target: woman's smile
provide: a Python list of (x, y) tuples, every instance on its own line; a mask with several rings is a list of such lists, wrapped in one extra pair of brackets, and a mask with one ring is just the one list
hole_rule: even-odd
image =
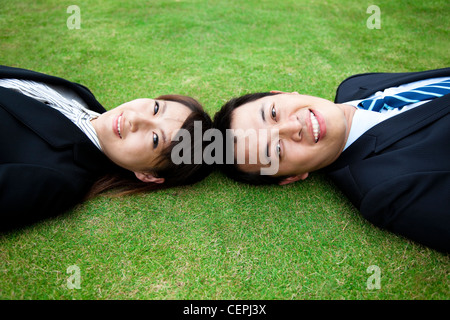
[(123, 121), (122, 123), (123, 117), (123, 111), (121, 114), (117, 116), (113, 119), (113, 123), (112, 125), (114, 133), (121, 139), (122, 139), (122, 135), (121, 128), (123, 128)]

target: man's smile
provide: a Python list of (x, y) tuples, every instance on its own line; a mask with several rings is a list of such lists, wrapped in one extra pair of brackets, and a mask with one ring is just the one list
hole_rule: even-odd
[(310, 111), (311, 128), (312, 128), (314, 138), (316, 144), (319, 140), (320, 128), (318, 121), (316, 117), (312, 111)]
[(316, 111), (308, 110), (310, 111), (310, 115), (312, 134), (314, 138), (316, 144), (318, 142), (325, 136), (326, 131), (326, 127), (325, 122), (322, 116), (319, 112), (315, 110)]

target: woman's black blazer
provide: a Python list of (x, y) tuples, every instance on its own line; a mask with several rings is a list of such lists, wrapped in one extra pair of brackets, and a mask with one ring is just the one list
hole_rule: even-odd
[[(10, 89), (0, 87), (0, 229), (5, 229), (62, 213), (81, 201), (95, 180), (107, 171), (112, 169), (113, 165), (105, 155), (95, 147), (85, 134), (60, 112), (36, 100)], [(79, 84), (56, 77), (32, 71), (4, 66), (0, 66), (0, 78), (8, 78), (27, 79), (62, 86), (75, 91), (84, 101), (91, 110), (101, 113), (106, 111), (87, 88)]]

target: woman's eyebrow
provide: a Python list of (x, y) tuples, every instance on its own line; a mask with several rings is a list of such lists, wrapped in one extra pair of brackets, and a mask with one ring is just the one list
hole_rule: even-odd
[(165, 145), (167, 140), (166, 137), (166, 135), (164, 131), (162, 129), (161, 132), (163, 140), (163, 145)]
[(164, 100), (164, 103), (162, 109), (161, 114), (162, 116), (165, 112), (167, 108), (167, 101)]

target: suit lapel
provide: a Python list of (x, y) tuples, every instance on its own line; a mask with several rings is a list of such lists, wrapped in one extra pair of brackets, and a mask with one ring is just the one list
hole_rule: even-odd
[(375, 152), (380, 152), (402, 138), (408, 136), (433, 122), (450, 112), (450, 93), (440, 98), (434, 99), (427, 103), (413, 109), (400, 114), (379, 124), (372, 133), (369, 129), (369, 134), (374, 134), (378, 136)]
[(416, 81), (438, 77), (450, 76), (450, 68), (441, 68), (443, 69), (430, 70), (421, 72), (397, 73), (374, 73), (360, 74), (349, 77), (340, 84), (337, 90), (335, 100), (336, 103), (343, 103), (349, 101), (363, 99), (381, 90), (391, 87), (395, 87), (404, 84)]
[(450, 112), (450, 94), (442, 97), (400, 114), (392, 118), (386, 120), (375, 126), (366, 132), (344, 151), (336, 161), (325, 169), (326, 172), (334, 171), (366, 158), (370, 155), (378, 153), (390, 146), (394, 143), (437, 120)]
[(29, 70), (4, 66), (0, 66), (0, 78), (11, 78), (29, 80), (40, 82), (56, 85), (61, 85), (73, 90), (84, 100), (91, 110), (97, 112), (102, 113), (106, 111), (104, 107), (97, 101), (91, 91), (86, 87), (80, 84), (69, 81), (62, 78), (57, 77)]
[[(372, 153), (380, 151), (398, 140), (439, 117), (446, 112), (449, 96), (447, 95), (404, 113), (387, 120), (372, 128), (365, 133), (347, 149), (346, 149), (336, 161), (324, 170), (328, 172), (344, 167), (353, 161), (358, 161), (367, 157)], [(435, 77), (450, 76), (450, 67), (440, 69), (409, 73), (376, 73), (358, 74), (350, 77), (343, 81), (338, 88), (335, 100), (336, 103), (343, 103), (348, 101), (366, 98), (376, 92), (390, 87), (397, 86), (407, 83)]]
[(95, 146), (79, 128), (74, 125), (71, 121), (58, 111), (36, 100), (26, 96), (13, 90), (0, 87), (0, 106), (44, 140), (56, 149), (67, 148), (73, 148), (74, 154), (74, 160), (81, 165), (91, 170), (95, 170), (103, 172), (110, 162), (106, 156), (99, 150)]

